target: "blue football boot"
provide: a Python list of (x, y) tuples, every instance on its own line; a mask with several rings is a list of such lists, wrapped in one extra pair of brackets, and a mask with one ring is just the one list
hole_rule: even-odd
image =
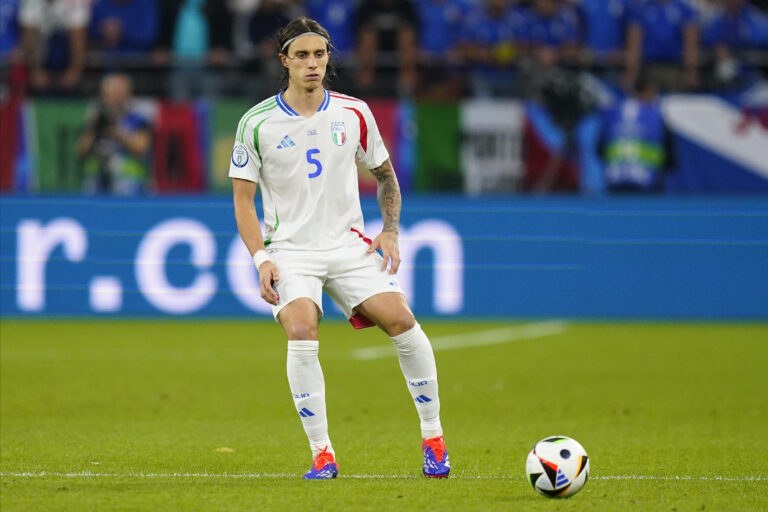
[(336, 478), (338, 474), (338, 465), (335, 461), (332, 453), (326, 451), (328, 447), (316, 456), (310, 469), (303, 477), (305, 479), (329, 479)]
[(422, 448), (424, 456), (423, 473), (426, 477), (437, 478), (448, 477), (450, 470), (450, 462), (443, 436), (440, 436), (422, 440)]

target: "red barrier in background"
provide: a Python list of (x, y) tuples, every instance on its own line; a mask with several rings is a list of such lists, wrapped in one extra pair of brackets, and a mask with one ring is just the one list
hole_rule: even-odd
[(205, 185), (204, 172), (205, 159), (198, 140), (198, 118), (192, 105), (188, 103), (174, 103), (163, 101), (160, 106), (155, 124), (154, 173), (155, 187), (158, 192), (191, 191), (202, 191)]
[(14, 186), (14, 172), (16, 163), (17, 155), (19, 121), (20, 109), (22, 102), (22, 97), (13, 94), (0, 103), (0, 190), (5, 191), (13, 190)]
[[(367, 103), (371, 110), (385, 145), (390, 155), (396, 174), (400, 177), (398, 157), (400, 140), (399, 136), (398, 117), (398, 109), (399, 103), (395, 100), (384, 99), (377, 100), (367, 100)], [(377, 187), (378, 182), (368, 170), (362, 170), (359, 174), (359, 189), (361, 194), (366, 195), (376, 195)]]

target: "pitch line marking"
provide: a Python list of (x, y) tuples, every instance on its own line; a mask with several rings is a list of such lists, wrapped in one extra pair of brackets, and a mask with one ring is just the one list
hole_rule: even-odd
[[(132, 472), (124, 473), (63, 472), (0, 472), (0, 477), (43, 478), (49, 477), (60, 478), (136, 478), (141, 479), (164, 478), (211, 478), (234, 479), (263, 479), (299, 478), (302, 474), (294, 473), (136, 473)], [(702, 481), (715, 482), (719, 481), (750, 482), (768, 482), (768, 476), (737, 476), (733, 477), (721, 476), (701, 476), (689, 475), (667, 476), (639, 475), (604, 475), (600, 476), (589, 476), (590, 480), (638, 480), (661, 481)], [(400, 474), (340, 474), (338, 478), (359, 479), (422, 479), (422, 475)], [(521, 480), (522, 478), (510, 476), (466, 475), (451, 475), (450, 479), (483, 480)]]
[[(485, 346), (546, 337), (558, 335), (566, 331), (568, 326), (567, 322), (560, 320), (549, 320), (545, 321), (514, 326), (431, 338), (431, 343), (434, 351), (460, 349), (470, 347)], [(397, 356), (394, 350), (390, 345), (358, 349), (352, 352), (352, 357), (359, 360), (371, 360)]]

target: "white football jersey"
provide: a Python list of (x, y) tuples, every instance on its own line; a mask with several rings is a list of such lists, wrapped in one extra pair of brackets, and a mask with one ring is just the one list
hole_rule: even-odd
[(280, 93), (254, 106), (242, 117), (238, 127), (228, 176), (260, 183), (265, 225), (265, 242), (270, 248), (327, 250), (338, 248), (362, 236), (364, 225), (358, 190), (356, 159), (369, 169), (379, 167), (389, 156), (368, 105), (361, 100), (325, 90), (325, 98), (317, 112), (310, 119), (300, 116), (286, 104)]

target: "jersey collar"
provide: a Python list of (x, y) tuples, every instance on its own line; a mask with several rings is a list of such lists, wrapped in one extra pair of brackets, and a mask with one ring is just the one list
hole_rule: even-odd
[[(280, 91), (276, 96), (277, 104), (287, 115), (299, 117), (299, 114), (292, 109), (285, 101), (283, 98), (283, 92), (285, 91)], [(328, 90), (324, 90), (324, 98), (317, 112), (327, 110), (330, 102), (330, 94)]]

